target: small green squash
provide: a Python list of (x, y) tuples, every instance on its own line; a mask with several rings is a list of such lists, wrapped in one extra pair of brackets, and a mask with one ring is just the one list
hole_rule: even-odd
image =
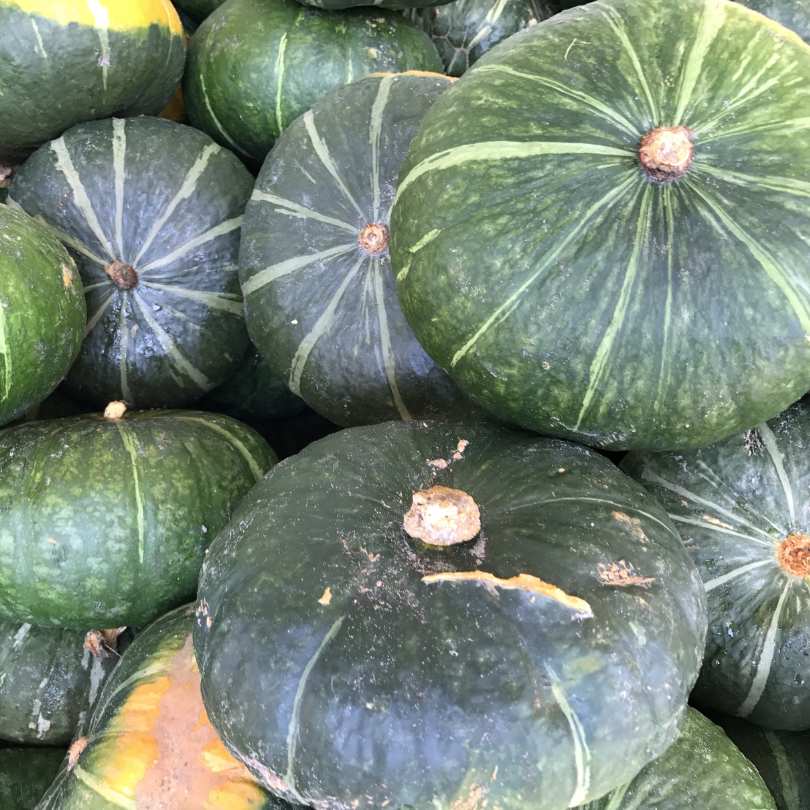
[(609, 449), (671, 450), (710, 444), (776, 415), (810, 389), (810, 275), (805, 238), (810, 232), (810, 130), (801, 111), (810, 108), (810, 48), (795, 34), (739, 4), (725, 0), (604, 0), (572, 9), (511, 37), (485, 56), (426, 115), (402, 169), (391, 221), (391, 256), (403, 309), (423, 347), (469, 396), (504, 421)]
[(810, 405), (801, 402), (777, 418), (713, 446), (688, 453), (656, 454), (628, 454), (622, 468), (643, 483), (668, 510), (701, 574), (708, 599), (710, 625), (704, 664), (693, 698), (696, 704), (750, 720), (765, 727), (790, 730), (810, 729), (810, 469)]
[(328, 94), (289, 126), (278, 140), (262, 168), (246, 211), (240, 255), (240, 275), (250, 336), (271, 367), (312, 408), (335, 424), (354, 425), (440, 413), (460, 400), (455, 388), (420, 346), (400, 310), (388, 254), (389, 215), (399, 168), (421, 119), (452, 80), (439, 74), (407, 73), (370, 76)]
[(5, 810), (34, 810), (44, 795), (65, 757), (66, 751), (58, 748), (0, 748), (0, 806)]
[(191, 403), (222, 382), (237, 369), (247, 347), (237, 264), (241, 217), (254, 180), (237, 158), (197, 130), (165, 119), (144, 117), (133, 119), (111, 119), (78, 125), (34, 154), (15, 174), (9, 199), (49, 225), (75, 256), (84, 282), (88, 309), (88, 330), (80, 355), (68, 378), (68, 389), (77, 397), (99, 407), (116, 398), (138, 407), (175, 407)]
[(398, 13), (382, 9), (355, 9), (337, 13), (318, 10), (290, 0), (230, 0), (203, 21), (191, 41), (184, 83), (185, 100), (190, 122), (250, 161), (262, 162), (281, 131), (332, 89), (377, 71), (442, 70), (438, 52), (428, 36)]
[(186, 50), (180, 20), (169, 0), (0, 0), (0, 122), (0, 162), (21, 158), (47, 140), (51, 140), (76, 123), (116, 115), (157, 114), (172, 95), (183, 71)]
[(276, 460), (265, 441), (251, 429), (228, 417), (194, 411), (149, 411), (126, 413), (122, 403), (111, 403), (103, 416), (94, 415), (23, 424), (0, 432), (0, 613), (24, 622), (80, 629), (143, 624), (193, 596), (205, 548), (229, 519), (236, 504)]
[(80, 348), (86, 322), (86, 311), (81, 282), (75, 263), (55, 237), (29, 217), (3, 204), (0, 208), (0, 425), (9, 423), (46, 398), (66, 374)]
[(484, 424), (393, 422), (338, 432), (277, 466), (251, 493), (209, 550), (201, 577), (195, 643), (209, 718), (227, 745), (271, 791), (288, 800), (319, 807), (511, 810), (562, 810), (600, 796), (627, 781), (675, 740), (705, 644), (705, 606), (700, 580), (666, 514), (644, 490), (599, 454), (571, 443), (535, 438)]
[(116, 662), (115, 639), (96, 644), (91, 643), (94, 638), (103, 639), (100, 633), (92, 632), (88, 635), (81, 631), (47, 627), (36, 627), (26, 623), (0, 621), (0, 741), (26, 745), (66, 745), (71, 741), (95, 702), (102, 684)]

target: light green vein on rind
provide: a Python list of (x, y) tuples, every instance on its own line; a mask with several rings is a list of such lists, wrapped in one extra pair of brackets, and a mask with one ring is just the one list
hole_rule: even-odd
[(757, 431), (772, 462), (784, 494), (790, 520), (790, 528), (796, 528), (796, 511), (792, 485), (784, 466), (784, 457), (779, 449), (776, 437), (771, 429), (765, 422), (757, 426)]
[(220, 425), (210, 420), (192, 416), (177, 416), (176, 418), (183, 421), (201, 425), (225, 438), (228, 443), (243, 457), (257, 482), (262, 479), (264, 472), (247, 447), (239, 438), (235, 436), (229, 431)]
[[(795, 774), (793, 765), (781, 741), (776, 733), (768, 730), (763, 730), (764, 736), (772, 752), (776, 765), (783, 800), (786, 810), (802, 810), (800, 803), (800, 790)], [(806, 767), (810, 763), (805, 763)]]
[(371, 152), (372, 178), (372, 192), (373, 196), (372, 211), (372, 221), (377, 222), (379, 217), (381, 194), (379, 155), (383, 120), (385, 109), (387, 105), (393, 80), (393, 76), (385, 76), (380, 81), (371, 110), (369, 139)]
[(699, 520), (700, 519), (685, 517), (681, 515), (670, 513), (669, 515), (670, 519), (677, 523), (682, 523), (718, 533), (725, 534), (747, 540), (761, 546), (772, 548), (773, 543), (738, 532), (730, 528)]
[(704, 589), (708, 593), (727, 583), (744, 575), (753, 570), (769, 565), (777, 566), (776, 558), (770, 559), (767, 558), (746, 564), (704, 582)]
[(206, 110), (210, 118), (220, 135), (228, 144), (233, 149), (240, 154), (246, 157), (252, 157), (249, 152), (240, 147), (237, 143), (228, 133), (223, 126), (214, 112), (209, 99), (205, 82), (204, 76), (202, 71), (198, 71), (197, 75), (199, 79), (201, 92)]
[(717, 168), (705, 163), (700, 163), (696, 168), (698, 172), (707, 174), (718, 179), (755, 190), (766, 189), (789, 195), (793, 195), (801, 197), (810, 197), (810, 183), (799, 179), (764, 175), (751, 175), (731, 170), (727, 168)]
[(118, 257), (121, 261), (125, 261), (123, 242), (123, 220), (125, 173), (126, 136), (124, 119), (115, 118), (112, 122), (113, 136), (113, 158), (115, 205), (115, 241), (118, 252)]
[(240, 216), (224, 221), (190, 240), (168, 254), (145, 265), (138, 271), (141, 278), (153, 270), (166, 266), (176, 261), (194, 249), (204, 244), (241, 228), (242, 216)]
[(120, 308), (119, 317), (119, 377), (122, 397), (125, 402), (132, 402), (131, 394), (128, 382), (128, 356), (130, 337), (130, 330), (126, 315), (127, 302), (123, 301)]
[(43, 59), (47, 59), (48, 55), (45, 49), (43, 39), (39, 28), (35, 18), (33, 17), (29, 17), (37, 44), (37, 48), (36, 48)]
[(667, 267), (667, 288), (663, 315), (660, 369), (656, 397), (653, 407), (655, 414), (660, 413), (660, 406), (669, 377), (671, 361), (669, 347), (672, 320), (674, 241), (674, 228), (673, 195), (671, 187), (665, 186), (662, 190), (662, 204), (665, 222)]
[(276, 78), (275, 109), (276, 126), (280, 133), (284, 128), (282, 111), (283, 91), (283, 84), (285, 69), (284, 61), (287, 43), (288, 33), (284, 32), (280, 39), (275, 66)]
[(356, 226), (333, 217), (325, 215), (292, 201), (267, 192), (255, 190), (250, 199), (254, 201), (266, 202), (276, 207), (281, 213), (304, 219), (309, 219), (331, 225), (355, 234), (358, 230)]
[(394, 404), (401, 419), (408, 420), (412, 418), (405, 404), (398, 386), (396, 375), (396, 361), (390, 335), (384, 293), (382, 273), (385, 272), (379, 262), (375, 262), (375, 266), (372, 273), (375, 304), (380, 332), (380, 337), (384, 370), (392, 396)]
[(109, 11), (106, 5), (99, 0), (85, 0), (94, 18), (94, 28), (98, 36), (101, 54), (95, 63), (101, 68), (102, 76), (102, 84), (104, 93), (108, 90), (109, 69), (111, 62), (111, 53), (109, 31)]
[(163, 291), (201, 304), (212, 309), (220, 310), (243, 318), (243, 302), (239, 299), (224, 293), (194, 290), (155, 282), (143, 281), (142, 286), (148, 288)]
[(126, 810), (137, 810), (137, 805), (135, 800), (130, 799), (109, 787), (106, 783), (100, 780), (84, 769), (78, 764), (74, 767), (72, 772), (80, 782), (90, 789), (104, 800), (109, 802), (116, 807)]
[(11, 387), (13, 366), (8, 344), (7, 331), (7, 327), (6, 306), (0, 304), (0, 353), (3, 359), (3, 387), (0, 393), (0, 401), (7, 401)]
[(145, 531), (145, 524), (144, 505), (138, 468), (138, 451), (133, 437), (126, 426), (120, 422), (116, 422), (116, 427), (120, 434), (124, 446), (130, 456), (134, 485), (134, 491), (137, 509), (138, 553), (139, 561), (142, 565), (144, 561)]

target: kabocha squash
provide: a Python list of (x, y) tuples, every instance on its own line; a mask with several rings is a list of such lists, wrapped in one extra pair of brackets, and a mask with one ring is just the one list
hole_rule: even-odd
[(236, 157), (193, 128), (161, 119), (144, 117), (136, 119), (111, 119), (78, 125), (34, 154), (15, 174), (9, 199), (52, 227), (77, 259), (85, 287), (88, 309), (88, 329), (82, 351), (68, 378), (68, 391), (100, 408), (113, 399), (122, 399), (134, 407), (178, 406), (190, 403), (223, 381), (237, 369), (247, 347), (237, 264), (241, 217), (254, 180)]
[(661, 756), (645, 767), (632, 782), (612, 792), (600, 800), (582, 806), (581, 810), (697, 810), (776, 810), (777, 806), (764, 781), (754, 766), (740, 751), (721, 729), (694, 709), (689, 708), (678, 740)]
[(810, 734), (769, 730), (760, 728), (736, 718), (723, 717), (718, 719), (728, 735), (757, 768), (774, 796), (778, 810), (806, 810), (810, 805)]
[(172, 95), (184, 69), (185, 49), (180, 20), (170, 0), (59, 0), (1, 0), (0, 11), (0, 95), (0, 162), (23, 156), (78, 122), (118, 115), (157, 114)]
[(282, 134), (263, 166), (246, 211), (240, 255), (240, 274), (250, 336), (272, 368), (314, 409), (336, 424), (351, 425), (440, 413), (460, 398), (452, 384), (418, 344), (399, 307), (388, 255), (389, 214), (399, 168), (421, 118), (452, 80), (440, 75), (407, 73), (370, 76), (326, 95)]
[(129, 648), (104, 689), (86, 735), (72, 745), (69, 760), (39, 806), (39, 810), (155, 810), (159, 808), (178, 810), (282, 810), (285, 804), (269, 797), (251, 776), (248, 770), (230, 755), (207, 720), (200, 693), (199, 676), (191, 640), (193, 606), (185, 606), (161, 618), (141, 634)]
[[(20, 744), (51, 745), (68, 745), (96, 700), (100, 687), (116, 662), (114, 638), (96, 645), (89, 643), (86, 632), (0, 621), (0, 740)], [(92, 633), (93, 638), (103, 639), (100, 633)]]
[(810, 406), (800, 403), (778, 418), (711, 447), (689, 453), (627, 455), (623, 468), (645, 485), (666, 506), (702, 576), (708, 597), (710, 624), (704, 665), (693, 697), (697, 705), (717, 709), (767, 727), (797, 730), (810, 728), (810, 658), (806, 655), (810, 640), (810, 496)]
[(432, 38), (438, 49), (448, 75), (460, 76), (482, 55), (500, 41), (519, 31), (551, 16), (554, 12), (548, 0), (456, 0), (448, 4), (437, 7), (413, 9), (407, 16), (422, 27)]
[(738, 0), (744, 5), (767, 16), (798, 33), (806, 42), (810, 41), (810, 7), (805, 0)]
[(810, 132), (800, 112), (810, 104), (810, 49), (795, 34), (736, 3), (714, 0), (651, 3), (646, 0), (605, 0), (568, 11), (516, 35), (489, 53), (429, 110), (404, 162), (392, 215), (391, 254), (403, 310), (426, 350), (473, 399), (505, 421), (610, 449), (674, 449), (707, 445), (773, 416), (810, 389), (810, 271), (804, 239), (810, 234)]
[(33, 810), (42, 798), (59, 769), (60, 765), (66, 754), (66, 750), (55, 748), (0, 748), (0, 806), (5, 810)]
[(67, 372), (80, 348), (86, 321), (86, 310), (77, 266), (59, 241), (29, 217), (4, 205), (0, 205), (0, 425), (10, 422), (47, 397)]
[(143, 624), (193, 596), (204, 551), (217, 532), (228, 522), (234, 506), (276, 460), (265, 441), (249, 428), (225, 416), (191, 411), (150, 411), (126, 413), (122, 403), (113, 403), (104, 414), (22, 424), (0, 433), (0, 614), (33, 623), (80, 629)]
[(314, 9), (290, 0), (230, 0), (205, 20), (192, 38), (184, 84), (187, 111), (190, 122), (247, 159), (261, 163), (280, 132), (328, 91), (375, 71), (422, 70), (441, 70), (441, 60), (429, 37), (398, 13), (377, 9), (355, 9), (338, 13)]
[(273, 470), (244, 500), (231, 523), (210, 548), (201, 577), (195, 643), (209, 718), (230, 749), (278, 796), (317, 807), (385, 807), (555, 810), (584, 803), (627, 781), (674, 740), (703, 651), (706, 616), (700, 580), (665, 513), (644, 490), (597, 453), (573, 444), (530, 437), (483, 424), (395, 422), (343, 431), (315, 443)]

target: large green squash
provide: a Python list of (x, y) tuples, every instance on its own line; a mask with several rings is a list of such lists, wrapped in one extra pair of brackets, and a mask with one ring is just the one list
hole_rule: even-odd
[(230, 0), (206, 19), (192, 37), (184, 83), (186, 106), (190, 122), (251, 161), (262, 161), (280, 132), (328, 91), (375, 71), (422, 70), (441, 70), (441, 61), (429, 37), (396, 12), (377, 9), (358, 9), (332, 13), (304, 6), (292, 0)]
[(708, 597), (710, 624), (704, 666), (694, 696), (697, 704), (745, 718), (767, 727), (793, 730), (810, 729), (810, 554), (810, 406), (801, 402), (779, 417), (711, 447), (687, 453), (657, 454), (629, 454), (623, 463), (624, 469), (643, 483), (666, 506), (702, 576)]
[(778, 810), (807, 810), (810, 806), (810, 734), (767, 730), (735, 718), (722, 717), (718, 719), (729, 736), (740, 749), (756, 766), (775, 798)]
[(185, 47), (180, 20), (169, 0), (0, 0), (0, 122), (0, 162), (20, 157), (78, 122), (116, 115), (129, 116), (158, 113), (173, 94), (184, 68)]
[(150, 411), (127, 413), (114, 402), (101, 417), (94, 415), (23, 424), (0, 432), (0, 614), (39, 624), (81, 629), (143, 624), (194, 595), (198, 573), (206, 547), (228, 520), (236, 504), (274, 462), (272, 451), (253, 430), (228, 417), (193, 411)]
[(9, 199), (53, 227), (77, 259), (88, 299), (88, 330), (82, 351), (67, 380), (71, 393), (100, 407), (115, 398), (137, 407), (186, 405), (223, 381), (237, 369), (248, 344), (236, 266), (242, 214), (254, 180), (234, 155), (218, 146), (204, 133), (164, 119), (143, 117), (135, 119), (111, 119), (78, 125), (34, 154), (15, 174)]
[(399, 168), (421, 119), (452, 80), (438, 74), (406, 73), (369, 76), (326, 95), (282, 134), (263, 166), (245, 214), (240, 257), (240, 273), (250, 337), (271, 366), (312, 408), (336, 424), (351, 425), (438, 413), (460, 398), (454, 387), (418, 344), (399, 307), (388, 254), (389, 215)]
[(81, 283), (75, 263), (56, 238), (26, 215), (2, 204), (0, 208), (0, 425), (10, 422), (47, 397), (63, 378), (79, 351), (86, 322), (86, 312)]
[(177, 810), (280, 810), (286, 805), (272, 798), (256, 783), (247, 769), (228, 752), (207, 720), (200, 692), (200, 679), (190, 638), (195, 612), (190, 604), (163, 616), (137, 637), (104, 688), (86, 734), (74, 743), (67, 763), (41, 803), (38, 810), (154, 810), (158, 808)]
[(96, 700), (100, 687), (116, 662), (115, 643), (90, 645), (85, 632), (46, 627), (36, 627), (26, 623), (0, 621), (0, 740), (21, 744), (54, 745), (68, 745)]
[(582, 806), (581, 810), (703, 810), (776, 810), (777, 806), (760, 774), (720, 728), (694, 709), (689, 708), (679, 738), (663, 755), (646, 766), (635, 779), (599, 800)]
[(449, 75), (460, 76), (487, 51), (500, 41), (519, 31), (551, 16), (554, 12), (548, 0), (456, 0), (438, 7), (414, 9), (406, 15), (418, 24), (430, 35), (437, 47)]
[(58, 770), (66, 752), (62, 749), (54, 748), (0, 748), (0, 806), (5, 810), (33, 810), (42, 798)]
[(805, 0), (737, 0), (744, 5), (769, 17), (798, 33), (806, 42), (810, 40), (810, 4)]
[(567, 11), (512, 37), (492, 51), (438, 101), (425, 118), (404, 165), (392, 216), (392, 259), (404, 312), (427, 351), (472, 398), (506, 421), (606, 448), (675, 449), (706, 445), (777, 414), (810, 389), (810, 274), (805, 239), (810, 237), (810, 131), (801, 112), (810, 105), (810, 49), (796, 35), (736, 3), (714, 0), (651, 3), (647, 0), (606, 0)]
[(703, 651), (706, 616), (700, 580), (665, 513), (643, 489), (599, 455), (575, 444), (526, 436), (483, 424), (393, 422), (343, 431), (317, 442), (278, 466), (253, 491), (209, 550), (201, 577), (195, 643), (209, 718), (232, 751), (274, 792), (287, 799), (317, 807), (539, 810), (556, 810), (591, 800), (627, 781), (675, 739)]

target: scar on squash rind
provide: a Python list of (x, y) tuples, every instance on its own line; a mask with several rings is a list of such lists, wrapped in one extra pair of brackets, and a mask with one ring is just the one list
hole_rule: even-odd
[(601, 563), (597, 565), (598, 578), (601, 584), (608, 586), (621, 587), (636, 586), (645, 588), (649, 588), (655, 581), (655, 577), (647, 577), (638, 575), (632, 565), (624, 560), (613, 562), (607, 564)]

